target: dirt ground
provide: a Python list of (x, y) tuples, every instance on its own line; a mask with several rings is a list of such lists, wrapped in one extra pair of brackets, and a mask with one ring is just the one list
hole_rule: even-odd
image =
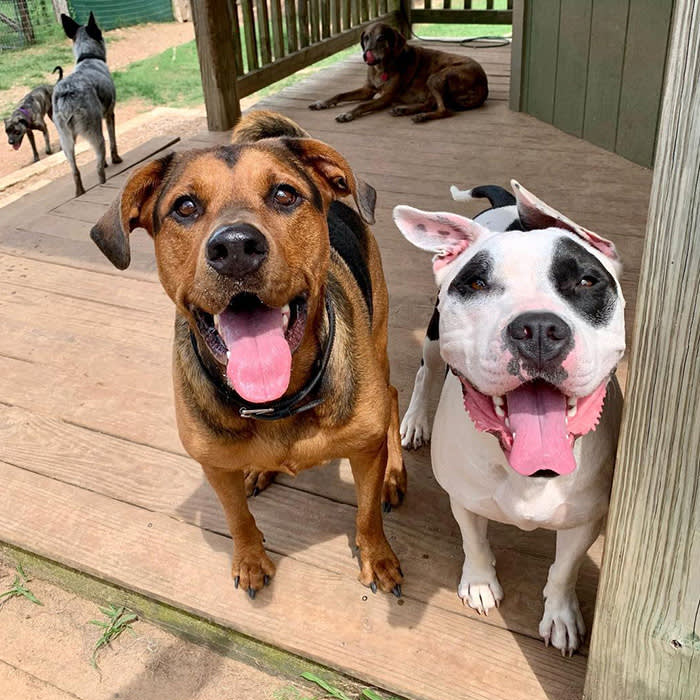
[[(106, 36), (112, 39), (108, 44), (107, 51), (108, 64), (111, 70), (121, 69), (130, 63), (159, 53), (171, 47), (191, 41), (195, 36), (192, 23), (173, 23), (149, 24), (106, 32)], [(138, 100), (130, 100), (126, 102), (117, 102), (116, 109), (117, 141), (120, 152), (127, 152), (150, 138), (167, 133), (176, 133), (184, 138), (207, 127), (204, 110), (183, 110), (179, 116), (175, 113), (155, 119), (145, 128), (123, 129), (135, 117), (154, 108)], [(0, 178), (34, 163), (30, 145), (25, 138), (20, 149), (16, 152), (8, 145), (3, 133), (0, 143)], [(18, 86), (8, 90), (0, 91), (0, 103), (18, 102), (33, 86)], [(61, 158), (61, 167), (52, 169), (41, 175), (42, 180), (53, 179), (69, 172), (67, 163)], [(58, 134), (52, 122), (48, 120), (52, 149), (56, 152), (59, 148)], [(43, 135), (39, 132), (34, 132), (41, 160), (46, 158), (43, 148)], [(94, 155), (90, 152), (78, 159), (79, 164), (93, 159)], [(47, 82), (53, 82), (56, 78), (47, 72)], [(3, 191), (0, 195), (0, 207), (2, 200)], [(14, 194), (21, 190), (15, 189)]]
[[(299, 682), (274, 676), (239, 661), (221, 656), (207, 648), (187, 642), (143, 621), (134, 622), (131, 633), (125, 632), (108, 647), (101, 648), (97, 656), (97, 669), (90, 664), (93, 650), (102, 630), (89, 621), (105, 619), (96, 604), (39, 579), (33, 579), (26, 585), (43, 605), (37, 605), (20, 596), (0, 603), (0, 697), (16, 700), (308, 700), (319, 695)], [(0, 563), (0, 594), (11, 587), (17, 572)]]

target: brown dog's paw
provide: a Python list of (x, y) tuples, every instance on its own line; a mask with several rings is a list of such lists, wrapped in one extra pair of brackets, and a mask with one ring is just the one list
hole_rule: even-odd
[(256, 496), (270, 485), (274, 480), (276, 473), (275, 471), (265, 471), (261, 472), (257, 471), (246, 471), (244, 475), (246, 496)]
[(308, 109), (315, 110), (321, 110), (328, 109), (330, 105), (323, 101), (318, 101), (308, 105)]
[(352, 113), (350, 112), (345, 112), (337, 115), (335, 118), (336, 121), (342, 123), (352, 121), (354, 118)]
[(269, 558), (261, 546), (248, 548), (240, 552), (235, 552), (232, 567), (232, 575), (236, 589), (241, 588), (248, 593), (250, 598), (254, 599), (257, 591), (261, 589), (269, 583), (276, 570), (274, 563)]
[(392, 508), (400, 506), (404, 499), (407, 489), (407, 474), (403, 460), (400, 460), (398, 469), (388, 466), (386, 471), (382, 489), (382, 508), (385, 513), (390, 512)]
[(396, 106), (389, 109), (389, 115), (397, 117), (404, 116), (408, 113), (405, 106)]
[(385, 539), (383, 545), (372, 548), (360, 548), (359, 554), (361, 571), (358, 579), (363, 585), (368, 586), (375, 594), (378, 588), (384, 592), (390, 592), (397, 597), (402, 597), (401, 584), (403, 580), (403, 576), (398, 559)]
[(426, 113), (422, 112), (424, 113), (419, 113), (415, 115), (411, 118), (414, 123), (423, 123), (427, 121), (428, 121), (428, 117)]

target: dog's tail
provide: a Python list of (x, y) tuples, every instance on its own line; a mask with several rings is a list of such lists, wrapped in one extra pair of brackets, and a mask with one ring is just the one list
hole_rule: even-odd
[(243, 116), (234, 129), (232, 137), (232, 143), (251, 143), (262, 139), (286, 136), (291, 137), (309, 137), (308, 133), (292, 120), (279, 113), (265, 110), (254, 110)]
[(59, 81), (63, 79), (63, 74), (64, 74), (63, 70), (61, 66), (57, 66), (53, 69), (52, 73), (58, 73), (58, 78), (56, 82), (58, 83)]
[(499, 186), (495, 185), (478, 186), (469, 190), (460, 190), (453, 184), (450, 189), (453, 200), (462, 202), (480, 198), (487, 198), (493, 208), (516, 205), (516, 201), (515, 197), (505, 189)]

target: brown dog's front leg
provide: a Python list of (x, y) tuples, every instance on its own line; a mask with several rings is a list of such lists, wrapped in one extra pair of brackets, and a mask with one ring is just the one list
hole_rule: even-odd
[(316, 110), (321, 110), (330, 108), (342, 102), (346, 102), (370, 99), (377, 90), (368, 84), (361, 88), (343, 93), (340, 93), (326, 100), (320, 100), (309, 105), (309, 109)]
[(383, 528), (380, 503), (384, 476), (387, 459), (387, 446), (385, 440), (380, 449), (374, 454), (360, 453), (350, 458), (356, 489), (358, 504), (356, 523), (356, 543), (358, 547), (361, 571), (359, 577), (360, 582), (376, 591), (377, 585), (382, 591), (391, 592), (400, 598), (403, 577), (398, 560), (387, 541)]
[(275, 572), (275, 566), (264, 551), (263, 538), (247, 505), (244, 483), (244, 474), (240, 471), (229, 471), (202, 465), (205, 475), (215, 491), (223, 507), (228, 525), (234, 544), (232, 575), (236, 589), (240, 586), (247, 591), (250, 597), (254, 598), (257, 591), (267, 584)]
[(388, 388), (391, 399), (391, 414), (387, 437), (388, 452), (387, 465), (383, 483), (382, 502), (384, 512), (389, 512), (392, 508), (402, 504), (407, 488), (407, 475), (403, 459), (400, 434), (399, 422), (398, 391), (390, 384)]
[(368, 100), (367, 102), (362, 102), (350, 111), (336, 115), (336, 121), (341, 122), (348, 122), (370, 113), (382, 110), (390, 106), (395, 100), (398, 89), (398, 78), (392, 79), (383, 86), (380, 94), (377, 98)]

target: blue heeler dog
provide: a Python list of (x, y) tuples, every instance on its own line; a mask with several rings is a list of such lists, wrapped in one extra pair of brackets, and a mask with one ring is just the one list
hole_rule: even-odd
[(77, 197), (85, 192), (75, 158), (75, 142), (78, 135), (84, 136), (95, 150), (97, 157), (97, 171), (100, 183), (105, 183), (105, 143), (102, 128), (102, 118), (106, 121), (110, 143), (111, 159), (114, 164), (122, 162), (117, 151), (114, 112), (116, 97), (115, 87), (109, 70), (106, 64), (106, 47), (101, 31), (91, 11), (87, 25), (81, 26), (66, 14), (61, 14), (61, 20), (65, 34), (72, 40), (76, 65), (73, 73), (58, 83), (53, 92), (53, 119), (58, 131), (62, 148), (71, 166)]
[[(35, 162), (39, 162), (39, 156), (32, 130), (41, 131), (44, 135), (46, 155), (52, 153), (49, 134), (45, 119), (46, 115), (52, 119), (52, 94), (54, 86), (45, 84), (37, 87), (24, 96), (9, 118), (4, 120), (5, 131), (8, 138), (8, 143), (15, 150), (19, 150), (25, 134), (31, 146)], [(62, 67), (57, 66), (53, 72), (58, 72), (60, 81), (63, 75)]]

